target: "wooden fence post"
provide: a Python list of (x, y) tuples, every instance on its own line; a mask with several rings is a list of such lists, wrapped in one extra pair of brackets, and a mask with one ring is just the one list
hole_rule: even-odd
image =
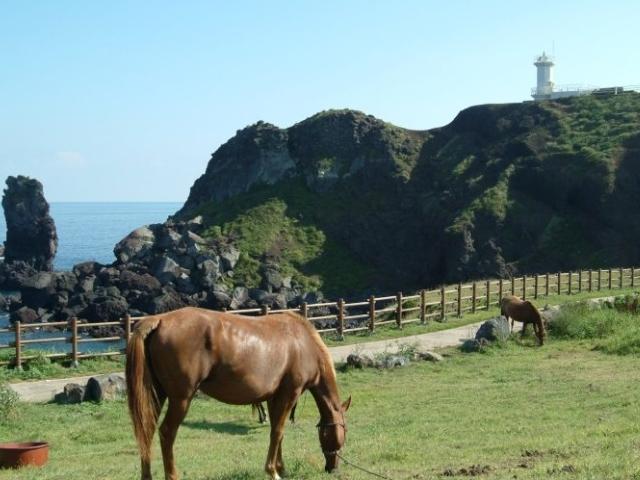
[(487, 312), (490, 308), (490, 288), (491, 290), (490, 280), (487, 280), (486, 283), (486, 307)]
[(371, 295), (369, 298), (369, 330), (372, 334), (374, 332), (375, 324), (375, 296)]
[(582, 292), (582, 282), (583, 284), (582, 277), (582, 270), (579, 270), (578, 273), (578, 292)]
[(398, 292), (396, 295), (397, 308), (396, 311), (396, 322), (398, 329), (402, 329), (403, 304), (403, 296), (402, 292)]
[(537, 299), (538, 297), (539, 276), (537, 273), (534, 278), (534, 299)]
[(623, 268), (619, 268), (619, 288), (622, 289), (623, 287)]
[(303, 301), (300, 307), (301, 314), (305, 320), (308, 320), (308, 303)]
[(426, 325), (426, 292), (424, 289), (420, 291), (420, 323), (424, 325), (425, 323)]
[(612, 270), (610, 267), (608, 270), (608, 289), (611, 290), (612, 288)]
[(515, 296), (515, 277), (512, 276), (511, 279), (511, 289), (510, 294), (514, 296)]
[(457, 286), (457, 316), (459, 319), (462, 315), (462, 284), (460, 281)]
[(549, 291), (550, 277), (549, 273), (546, 273), (545, 278), (545, 296), (548, 297), (549, 295)]
[(476, 309), (477, 285), (475, 281), (472, 284), (472, 313), (476, 313)]
[(72, 342), (71, 349), (71, 366), (77, 369), (78, 365), (78, 336), (77, 317), (73, 316), (71, 319), (71, 344)]
[(590, 269), (588, 272), (588, 291), (590, 292), (592, 291), (593, 283), (593, 271)]
[(599, 268), (597, 274), (598, 291), (602, 290), (601, 289), (602, 271), (603, 270)]
[(561, 272), (558, 272), (557, 275), (557, 285), (558, 295), (562, 294), (561, 293)]
[(125, 338), (127, 345), (130, 340), (132, 331), (131, 315), (127, 313), (124, 318), (125, 336)]
[(446, 297), (445, 286), (443, 285), (440, 290), (441, 296), (441, 307), (440, 318), (441, 322), (444, 321), (445, 317)]
[(501, 301), (503, 296), (503, 279), (501, 278), (499, 279), (498, 290), (498, 303), (499, 305)]
[(22, 371), (22, 356), (21, 333), (21, 321), (16, 321), (14, 325), (15, 331), (15, 367), (18, 371)]
[(261, 315), (265, 316), (269, 314), (269, 306), (265, 304), (261, 306)]
[(635, 268), (633, 267), (631, 267), (631, 287), (633, 288), (635, 285)]
[(522, 297), (523, 300), (526, 300), (527, 288), (527, 276), (525, 275), (523, 275), (522, 280), (522, 288), (523, 292)]
[(338, 323), (338, 336), (340, 340), (344, 340), (344, 301), (341, 297), (337, 303), (338, 313), (337, 311)]
[(569, 271), (568, 274), (568, 294), (571, 295), (572, 293), (572, 276), (573, 276), (571, 271)]

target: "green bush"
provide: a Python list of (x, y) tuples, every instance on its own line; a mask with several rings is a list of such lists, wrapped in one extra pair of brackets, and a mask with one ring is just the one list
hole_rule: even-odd
[(18, 414), (19, 410), (18, 411), (19, 398), (16, 392), (15, 392), (6, 384), (0, 382), (0, 422), (9, 419), (15, 418)]

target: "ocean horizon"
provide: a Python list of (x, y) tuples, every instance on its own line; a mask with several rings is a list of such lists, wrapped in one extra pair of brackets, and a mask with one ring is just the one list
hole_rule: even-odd
[[(58, 236), (58, 251), (54, 260), (54, 270), (70, 270), (75, 264), (90, 260), (106, 264), (111, 263), (115, 260), (113, 249), (115, 244), (136, 228), (144, 225), (163, 222), (182, 207), (183, 202), (50, 202), (50, 213), (55, 222)], [(6, 241), (6, 224), (4, 215), (0, 215), (0, 242)]]

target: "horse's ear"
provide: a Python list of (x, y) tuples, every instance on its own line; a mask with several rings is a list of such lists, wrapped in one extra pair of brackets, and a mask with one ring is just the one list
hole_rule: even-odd
[(343, 401), (342, 407), (342, 411), (345, 412), (349, 409), (351, 402), (351, 396), (349, 396), (349, 397), (344, 403)]

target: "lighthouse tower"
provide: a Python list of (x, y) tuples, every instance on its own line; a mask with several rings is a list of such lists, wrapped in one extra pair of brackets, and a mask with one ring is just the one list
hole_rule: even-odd
[(535, 60), (534, 64), (537, 69), (537, 85), (535, 90), (532, 95), (535, 100), (547, 99), (550, 98), (554, 88), (553, 75), (553, 69), (554, 63), (552, 58), (543, 51), (542, 55), (538, 56)]

